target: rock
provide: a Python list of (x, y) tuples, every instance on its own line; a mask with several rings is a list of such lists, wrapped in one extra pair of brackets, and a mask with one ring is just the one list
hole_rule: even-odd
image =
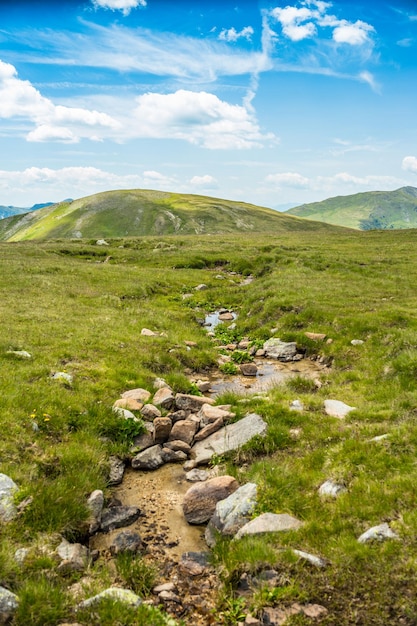
[(174, 591), (175, 589), (175, 584), (171, 582), (167, 582), (169, 583), (165, 583), (158, 585), (152, 589), (152, 592), (157, 595), (163, 591)]
[(211, 385), (210, 381), (206, 381), (198, 380), (196, 383), (196, 385), (198, 389), (201, 393), (205, 393), (209, 391), (211, 387)]
[(238, 488), (238, 483), (232, 476), (222, 476), (198, 483), (189, 488), (184, 497), (182, 508), (187, 522), (191, 524), (201, 524), (207, 522), (212, 516), (215, 510), (217, 502), (226, 498)]
[(100, 528), (101, 531), (106, 533), (117, 528), (128, 526), (137, 520), (141, 513), (139, 508), (135, 506), (125, 506), (121, 505), (103, 509)]
[(92, 492), (87, 501), (87, 507), (90, 511), (89, 528), (89, 533), (93, 534), (99, 529), (101, 521), (101, 516), (104, 504), (104, 495), (102, 490), (96, 490)]
[(375, 442), (383, 441), (390, 437), (388, 433), (386, 433), (378, 436), (376, 436), (370, 439), (370, 441)]
[(158, 444), (146, 449), (138, 454), (132, 459), (131, 463), (132, 469), (145, 470), (154, 470), (163, 465), (164, 461), (162, 457), (162, 446)]
[(358, 539), (358, 543), (366, 543), (374, 540), (379, 541), (383, 541), (387, 539), (394, 539), (398, 540), (399, 536), (389, 527), (388, 523), (383, 523), (369, 529), (361, 535)]
[(161, 453), (162, 460), (163, 458), (164, 463), (168, 463), (183, 462), (187, 460), (187, 454), (180, 450), (173, 450), (164, 446)]
[(364, 341), (363, 340), (353, 339), (351, 342), (351, 344), (355, 346), (362, 345), (364, 344)]
[(177, 409), (187, 410), (193, 412), (197, 413), (201, 408), (203, 404), (214, 404), (215, 401), (213, 399), (202, 396), (197, 396), (189, 394), (183, 394), (177, 393), (175, 397), (175, 404)]
[(142, 415), (146, 418), (150, 420), (154, 420), (154, 419), (162, 416), (161, 411), (156, 407), (152, 404), (145, 404), (140, 411)]
[(189, 340), (184, 341), (184, 343), (187, 347), (193, 348), (191, 347), (196, 347), (198, 346), (197, 342)]
[(147, 402), (151, 396), (151, 394), (148, 390), (141, 388), (135, 388), (137, 389), (128, 390), (121, 395), (122, 399), (127, 399), (131, 398), (142, 404)]
[(323, 559), (314, 555), (308, 553), (300, 550), (294, 549), (291, 551), (297, 556), (309, 562), (313, 565), (317, 567), (322, 568), (327, 566), (327, 562)]
[(172, 390), (168, 386), (164, 386), (157, 391), (154, 396), (152, 401), (155, 406), (161, 406), (162, 408), (169, 409), (173, 406), (174, 402), (174, 394)]
[(206, 573), (210, 568), (210, 554), (206, 552), (187, 552), (182, 555), (180, 563), (178, 564), (178, 568), (181, 575), (186, 577), (191, 576), (191, 577), (200, 576)]
[(258, 370), (257, 366), (253, 363), (242, 363), (239, 368), (242, 375), (244, 376), (251, 377), (255, 377), (257, 374)]
[(131, 419), (135, 421), (139, 421), (139, 419), (130, 411), (128, 409), (122, 408), (118, 406), (113, 405), (112, 409), (114, 413), (118, 415), (120, 417), (126, 419)]
[(144, 433), (134, 438), (134, 442), (131, 451), (133, 454), (137, 454), (150, 447), (154, 446), (153, 430), (153, 423), (152, 425), (152, 430)]
[(7, 350), (6, 354), (9, 354), (15, 356), (19, 358), (28, 359), (32, 358), (32, 355), (28, 352), (24, 350)]
[(335, 498), (342, 492), (346, 491), (346, 487), (331, 480), (326, 480), (320, 487), (318, 491), (319, 495), (324, 497), (328, 496), (334, 498)]
[(223, 427), (224, 423), (223, 418), (219, 418), (218, 420), (209, 424), (205, 427), (200, 430), (195, 436), (194, 441), (197, 442), (203, 440)]
[(190, 411), (182, 410), (179, 410), (172, 412), (168, 415), (173, 423), (174, 423), (178, 421), (185, 420), (190, 415)]
[(229, 411), (218, 406), (213, 406), (209, 404), (204, 403), (198, 413), (199, 420), (202, 427), (207, 426), (207, 425), (220, 419), (226, 422), (229, 418), (234, 417), (234, 414)]
[(180, 451), (186, 454), (187, 455), (189, 454), (191, 450), (191, 446), (185, 442), (181, 440), (174, 440), (172, 441), (168, 441), (164, 443), (164, 448), (166, 448), (170, 449), (174, 451)]
[(125, 468), (125, 464), (123, 460), (116, 456), (109, 456), (109, 475), (108, 486), (115, 486), (122, 483)]
[(143, 406), (143, 402), (138, 401), (134, 398), (121, 398), (117, 400), (116, 400), (113, 406), (117, 408), (126, 409), (130, 411), (139, 411)]
[(5, 624), (11, 619), (18, 608), (19, 602), (19, 597), (0, 585), (0, 624)]
[(96, 241), (96, 245), (103, 246), (107, 246), (109, 245), (108, 242), (107, 242), (103, 239), (99, 239)]
[(110, 546), (110, 551), (112, 555), (116, 555), (122, 553), (136, 553), (142, 550), (144, 547), (142, 540), (140, 536), (137, 532), (131, 531), (123, 531), (116, 536), (113, 540)]
[[(157, 377), (153, 382), (153, 385), (154, 389), (160, 389), (164, 387), (169, 387), (169, 386), (165, 380), (161, 378)], [(148, 397), (147, 399), (149, 399)]]
[(295, 400), (291, 402), (290, 406), (290, 410), (302, 412), (304, 409), (304, 407), (300, 400)]
[(61, 573), (67, 573), (79, 571), (83, 571), (87, 568), (89, 556), (89, 551), (84, 545), (77, 543), (73, 544), (64, 539), (63, 539), (56, 551), (61, 561), (57, 569)]
[(298, 530), (304, 523), (289, 515), (285, 514), (264, 513), (247, 523), (239, 530), (235, 536), (236, 540), (248, 535), (254, 535), (270, 532), (278, 532), (294, 530)]
[(67, 373), (68, 372), (57, 372), (52, 375), (52, 379), (63, 383), (69, 386), (71, 386), (73, 382), (73, 377), (72, 375)]
[(205, 470), (194, 468), (186, 473), (185, 476), (186, 480), (190, 482), (199, 482), (206, 481), (209, 477), (209, 473)]
[(175, 440), (180, 440), (190, 445), (198, 429), (198, 423), (190, 419), (176, 421), (172, 428), (169, 439), (172, 441)]
[(11, 521), (16, 517), (18, 512), (13, 499), (14, 495), (18, 490), (18, 488), (14, 481), (9, 476), (0, 473), (0, 520), (7, 522)]
[(267, 425), (258, 414), (249, 414), (239, 421), (235, 423), (227, 425), (205, 439), (197, 443), (193, 446), (191, 454), (197, 465), (208, 463), (214, 455), (222, 455), (231, 450), (236, 450), (246, 443), (255, 436), (262, 436), (266, 434)]
[(244, 626), (261, 626), (261, 621), (258, 619), (249, 614), (247, 614), (245, 619)]
[(163, 443), (168, 440), (172, 427), (172, 423), (169, 417), (156, 417), (153, 422), (154, 426), (154, 437), (154, 444)]
[(172, 591), (170, 591), (164, 590), (159, 593), (158, 596), (163, 602), (174, 602), (179, 604), (181, 602), (180, 598), (177, 594)]
[(209, 287), (205, 284), (200, 284), (194, 288), (197, 291), (207, 290), (208, 288)]
[(282, 361), (289, 361), (293, 360), (297, 352), (297, 347), (295, 342), (284, 342), (277, 338), (271, 338), (264, 343), (263, 348), (267, 357), (273, 358)]
[[(14, 559), (17, 564), (21, 566), (23, 565), (26, 559), (30, 552), (30, 548), (20, 548), (15, 551), (14, 555)], [(1, 619), (0, 622), (1, 624)]]
[(221, 321), (233, 321), (235, 316), (234, 315), (232, 312), (227, 311), (222, 313), (221, 312), (218, 316), (218, 319)]
[(240, 487), (229, 496), (216, 504), (215, 511), (206, 529), (205, 536), (209, 548), (214, 546), (216, 537), (216, 531), (227, 536), (233, 536), (248, 522), (253, 511), (256, 505), (257, 493), (257, 485), (254, 483), (248, 483)]
[(322, 341), (326, 338), (326, 334), (322, 333), (306, 332), (303, 334), (308, 338), (314, 341)]
[(80, 609), (88, 608), (106, 599), (110, 599), (128, 606), (138, 607), (142, 604), (142, 600), (130, 590), (116, 587), (111, 587), (96, 595), (81, 602), (77, 608)]
[(159, 336), (159, 333), (158, 333), (146, 328), (142, 328), (141, 333), (142, 336), (152, 337), (156, 337)]
[(328, 611), (325, 607), (315, 604), (308, 604), (302, 605), (298, 603), (295, 603), (288, 607), (279, 608), (275, 607), (274, 608), (270, 607), (264, 608), (262, 612), (261, 623), (265, 626), (284, 626), (287, 622), (288, 618), (295, 615), (304, 615), (312, 619), (319, 619), (327, 615)]
[(352, 407), (342, 402), (337, 400), (327, 399), (324, 404), (325, 411), (327, 415), (340, 419), (345, 418), (351, 411), (356, 409), (356, 407)]

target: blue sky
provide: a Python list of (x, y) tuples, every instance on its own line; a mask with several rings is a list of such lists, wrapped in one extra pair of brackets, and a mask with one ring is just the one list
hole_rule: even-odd
[(0, 205), (30, 206), (35, 203), (79, 197), (116, 188), (148, 188), (229, 198), (276, 208), (369, 190), (395, 189), (404, 185), (417, 186), (417, 2), (413, 0), (299, 0), (169, 0), (0, 0)]

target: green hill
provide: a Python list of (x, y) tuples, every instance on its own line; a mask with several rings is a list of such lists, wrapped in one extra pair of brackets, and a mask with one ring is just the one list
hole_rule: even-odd
[(407, 186), (394, 191), (380, 191), (360, 193), (352, 195), (335, 197), (319, 202), (304, 204), (289, 210), (286, 214), (331, 224), (363, 230), (384, 229), (404, 229), (417, 227), (417, 188)]
[(207, 234), (245, 232), (275, 232), (335, 229), (328, 225), (311, 223), (292, 216), (279, 213), (271, 209), (244, 203), (202, 196), (145, 190), (119, 190), (100, 193), (72, 201), (66, 201), (22, 215), (17, 215), (0, 221), (0, 241), (38, 240), (56, 238), (92, 238), (179, 234)]

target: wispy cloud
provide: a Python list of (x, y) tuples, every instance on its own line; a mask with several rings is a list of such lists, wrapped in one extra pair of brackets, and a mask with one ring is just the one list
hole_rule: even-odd
[(208, 174), (204, 175), (198, 175), (191, 177), (190, 184), (194, 187), (201, 189), (218, 189), (218, 182), (216, 178), (211, 175)]
[(220, 33), (218, 37), (221, 40), (229, 42), (235, 42), (242, 38), (250, 41), (254, 33), (254, 29), (250, 26), (246, 26), (240, 31), (238, 31), (233, 27), (229, 29), (223, 29)]

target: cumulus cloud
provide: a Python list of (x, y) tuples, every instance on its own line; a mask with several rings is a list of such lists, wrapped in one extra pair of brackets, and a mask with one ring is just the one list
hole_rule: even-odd
[(284, 8), (275, 7), (271, 12), (272, 17), (281, 23), (283, 34), (293, 41), (298, 41), (315, 35), (317, 31), (316, 27), (312, 21), (307, 21), (314, 17), (315, 17), (315, 12), (305, 7), (300, 8), (288, 6)]
[(298, 173), (294, 172), (286, 172), (282, 173), (278, 173), (272, 174), (267, 175), (265, 179), (267, 183), (271, 183), (280, 187), (285, 186), (285, 187), (302, 188), (306, 188), (310, 185), (310, 180)]
[(369, 33), (375, 32), (375, 29), (370, 25), (360, 20), (359, 20), (354, 23), (350, 23), (345, 20), (341, 20), (340, 22), (333, 31), (333, 39), (338, 43), (346, 43), (354, 46), (365, 44), (369, 38)]
[(94, 140), (98, 138), (97, 134), (103, 129), (117, 130), (121, 124), (109, 115), (94, 110), (56, 105), (50, 100), (42, 95), (29, 81), (20, 79), (13, 65), (0, 61), (0, 118), (23, 118), (34, 124), (35, 128), (28, 133), (27, 138), (31, 142), (60, 141), (67, 143), (74, 143), (85, 137)]
[(241, 105), (233, 105), (221, 100), (215, 95), (204, 91), (196, 92), (184, 90), (180, 90), (170, 94), (148, 93), (138, 97), (131, 131), (134, 135), (144, 137), (180, 139), (196, 145), (211, 149), (236, 149), (258, 147), (262, 145), (265, 140), (273, 140), (273, 135), (263, 135), (252, 112)]
[(417, 157), (413, 156), (408, 156), (403, 159), (402, 164), (402, 169), (415, 173), (417, 173)]
[(207, 174), (199, 176), (197, 175), (192, 177), (189, 183), (193, 186), (204, 189), (214, 189), (218, 188), (218, 182), (216, 178)]
[(229, 29), (223, 29), (220, 33), (218, 39), (229, 42), (236, 42), (238, 39), (243, 38), (249, 41), (254, 33), (254, 29), (250, 26), (246, 26), (240, 31), (238, 31), (233, 27)]
[(147, 7), (147, 0), (92, 0), (93, 4), (98, 8), (101, 8), (115, 10), (120, 10), (126, 17), (130, 12), (131, 10), (140, 7)]

